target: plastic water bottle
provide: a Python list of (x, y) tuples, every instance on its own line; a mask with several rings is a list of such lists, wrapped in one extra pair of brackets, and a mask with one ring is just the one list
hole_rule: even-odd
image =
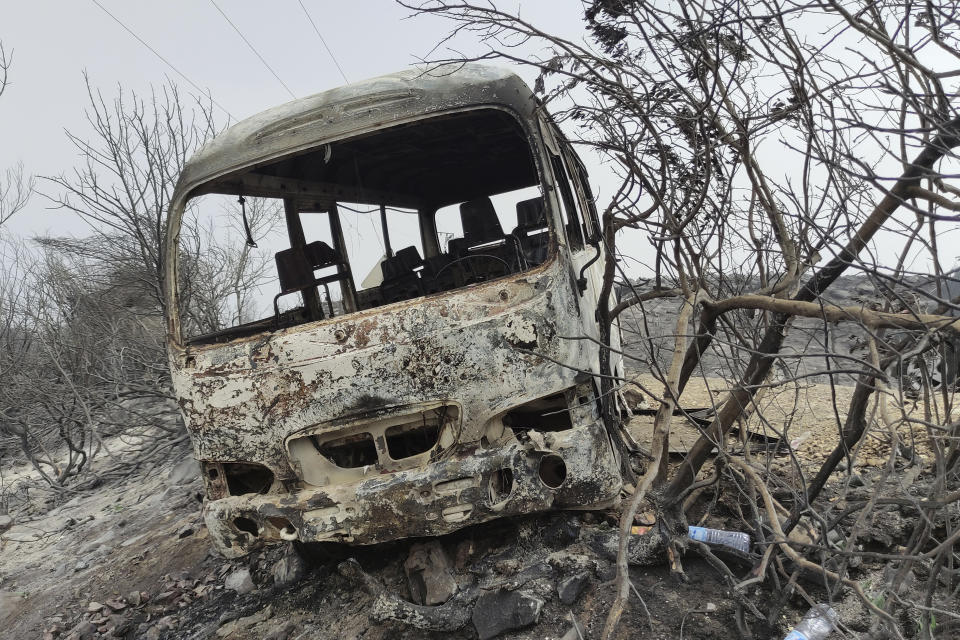
[(824, 604), (813, 605), (799, 624), (786, 636), (784, 640), (824, 640), (835, 630), (838, 616), (832, 607)]
[(688, 535), (691, 539), (707, 543), (723, 545), (745, 552), (749, 552), (751, 543), (750, 535), (746, 533), (721, 530), (692, 526), (688, 526)]

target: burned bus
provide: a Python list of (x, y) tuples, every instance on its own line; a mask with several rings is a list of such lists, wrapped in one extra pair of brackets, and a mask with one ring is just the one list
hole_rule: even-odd
[[(412, 536), (435, 536), (496, 518), (545, 510), (603, 507), (617, 500), (621, 487), (619, 461), (600, 419), (596, 375), (600, 369), (596, 308), (604, 261), (598, 219), (584, 166), (522, 79), (499, 68), (469, 64), (457, 67), (406, 71), (340, 87), (274, 108), (227, 128), (186, 162), (170, 206), (166, 257), (168, 349), (174, 387), (206, 485), (205, 520), (216, 546), (228, 557), (239, 556), (265, 543), (288, 541), (370, 544)], [(262, 315), (199, 332), (186, 309), (192, 272), (183, 223), (201, 200), (213, 196), (237, 200), (250, 244), (250, 202), (260, 202), (282, 227), (282, 244), (269, 257), (276, 284), (263, 296)]]

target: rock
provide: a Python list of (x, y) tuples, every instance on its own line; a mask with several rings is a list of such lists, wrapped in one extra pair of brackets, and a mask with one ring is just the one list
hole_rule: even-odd
[(8, 515), (0, 515), (0, 532), (4, 532), (13, 526), (13, 518)]
[(55, 623), (44, 630), (42, 637), (43, 640), (54, 640), (61, 637), (64, 630), (60, 623)]
[(157, 621), (156, 626), (158, 628), (162, 631), (175, 629), (177, 625), (177, 621), (175, 617), (171, 615), (168, 615), (161, 618)]
[(435, 605), (444, 603), (457, 592), (458, 586), (454, 577), (450, 561), (441, 545), (436, 540), (423, 544), (413, 544), (407, 559), (404, 564), (404, 569), (407, 576), (412, 600), (417, 604), (426, 605)]
[(855, 488), (863, 487), (867, 485), (866, 480), (860, 474), (852, 473), (849, 479), (849, 486)]
[(292, 585), (300, 581), (307, 572), (307, 565), (304, 560), (292, 545), (288, 545), (284, 554), (276, 563), (272, 569), (272, 573), (275, 586), (287, 586)]
[(635, 387), (627, 386), (622, 389), (622, 394), (627, 406), (634, 414), (650, 409), (650, 405), (645, 394)]
[(117, 599), (110, 599), (105, 602), (106, 606), (115, 612), (121, 611), (126, 608), (127, 604)]
[(121, 638), (126, 636), (132, 630), (133, 626), (132, 621), (131, 621), (122, 615), (115, 614), (110, 616), (108, 626), (110, 630), (109, 636)]
[(547, 562), (562, 574), (572, 573), (590, 570), (594, 570), (597, 564), (596, 560), (584, 554), (572, 553), (565, 550), (552, 552), (547, 558)]
[(293, 633), (297, 628), (297, 624), (289, 620), (288, 622), (274, 630), (264, 637), (264, 640), (288, 640)]
[(234, 633), (248, 629), (259, 623), (264, 622), (272, 617), (272, 605), (267, 605), (264, 609), (249, 616), (238, 618), (232, 621), (227, 622), (217, 629), (216, 634), (217, 637), (229, 637)]
[(75, 564), (74, 571), (76, 572), (84, 570), (89, 567), (89, 563), (86, 559), (81, 559)]
[(565, 513), (553, 515), (545, 529), (543, 537), (544, 542), (552, 548), (556, 549), (565, 548), (578, 539), (580, 532), (580, 523), (576, 515)]
[(80, 621), (67, 635), (65, 640), (92, 640), (97, 633), (97, 627), (91, 621)]
[(17, 613), (24, 605), (25, 599), (20, 594), (9, 591), (0, 591), (0, 622), (9, 617)]
[(580, 572), (567, 577), (560, 580), (557, 585), (557, 590), (560, 601), (564, 604), (569, 605), (573, 604), (577, 600), (589, 581), (589, 574), (586, 572)]
[(180, 485), (187, 484), (199, 478), (201, 473), (200, 466), (193, 457), (189, 455), (171, 468), (168, 477), (172, 485)]
[(140, 591), (131, 591), (126, 597), (128, 603), (133, 606), (140, 606), (144, 601)]
[(521, 562), (515, 558), (503, 558), (496, 560), (493, 564), (493, 570), (500, 575), (509, 576), (518, 573), (522, 567)]
[(87, 611), (93, 613), (99, 611), (104, 608), (104, 605), (100, 603), (95, 601), (90, 601), (87, 607)]
[(537, 622), (544, 603), (541, 599), (519, 591), (498, 591), (484, 594), (477, 601), (472, 616), (472, 621), (480, 640), (488, 640), (497, 636), (504, 632), (529, 626)]
[(224, 587), (237, 592), (238, 594), (243, 595), (252, 592), (255, 588), (249, 570), (245, 568), (241, 568), (227, 575), (224, 582)]

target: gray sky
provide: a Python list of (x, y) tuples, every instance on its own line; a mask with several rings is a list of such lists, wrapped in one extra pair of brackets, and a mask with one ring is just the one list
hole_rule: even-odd
[[(22, 161), (27, 172), (40, 176), (69, 173), (80, 160), (64, 134), (65, 128), (84, 138), (90, 131), (83, 114), (88, 101), (83, 79), (84, 70), (109, 101), (120, 86), (143, 93), (171, 78), (187, 93), (194, 90), (91, 0), (0, 0), (0, 41), (14, 54), (9, 87), (0, 100), (0, 170)], [(232, 28), (210, 0), (169, 0), (159, 3), (140, 0), (96, 0), (230, 112), (236, 121), (291, 99), (290, 95)], [(302, 0), (349, 79), (354, 81), (402, 69), (427, 56), (452, 26), (449, 22), (429, 16), (409, 17), (409, 11), (390, 0)], [(297, 97), (344, 84), (339, 71), (296, 0), (281, 0), (270, 3), (254, 0), (214, 0)], [(508, 10), (520, 5), (522, 15), (544, 29), (574, 40), (583, 39), (582, 4), (577, 0), (498, 0), (497, 5)], [(14, 217), (5, 229), (22, 236), (46, 234), (83, 234), (84, 226), (68, 211), (50, 209), (46, 199), (36, 194), (25, 211)], [(583, 153), (601, 206), (616, 186), (616, 180), (589, 154)], [(628, 232), (619, 241), (623, 252), (648, 258), (648, 245), (643, 232)], [(481, 51), (481, 45), (462, 38), (457, 42), (464, 54)], [(532, 85), (533, 72), (523, 67), (514, 69)], [(54, 187), (39, 181), (40, 192)], [(774, 144), (769, 147), (778, 155), (784, 152)]]
[[(70, 172), (79, 160), (64, 133), (65, 128), (84, 138), (90, 129), (83, 118), (87, 100), (83, 79), (84, 70), (108, 100), (117, 93), (117, 85), (143, 92), (171, 77), (185, 92), (194, 90), (91, 0), (56, 1), (52, 0), (2, 0), (0, 39), (14, 53), (9, 88), (0, 100), (0, 170), (22, 161), (27, 172), (40, 176)], [(291, 99), (284, 87), (257, 58), (209, 0), (169, 0), (162, 2), (98, 0), (101, 4), (196, 84), (210, 91), (214, 99), (238, 120)], [(408, 19), (409, 12), (391, 0), (302, 0), (350, 81), (403, 69), (427, 55), (451, 25), (429, 15)], [(281, 0), (269, 3), (253, 0), (215, 0), (220, 7), (298, 98), (343, 84), (342, 76), (296, 0)], [(583, 34), (582, 9), (578, 0), (529, 0), (521, 5), (523, 13), (545, 28), (575, 39)], [(83, 232), (72, 213), (50, 209), (45, 199), (36, 195), (25, 210), (8, 223), (10, 231), (20, 234)], [(517, 69), (531, 83), (530, 70)], [(40, 191), (53, 187), (40, 181)], [(601, 168), (591, 170), (595, 181)]]

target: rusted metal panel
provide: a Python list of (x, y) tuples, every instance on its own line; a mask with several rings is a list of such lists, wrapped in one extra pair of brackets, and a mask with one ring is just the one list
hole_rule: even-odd
[[(227, 556), (241, 555), (265, 543), (287, 539), (269, 522), (278, 518), (291, 522), (290, 535), (302, 540), (370, 544), (405, 537), (443, 535), (465, 526), (501, 517), (555, 508), (578, 508), (607, 505), (617, 498), (620, 487), (619, 470), (610, 455), (604, 428), (596, 422), (558, 434), (532, 432), (526, 444), (514, 440), (503, 446), (486, 449), (465, 448), (459, 456), (422, 467), (383, 476), (376, 476), (354, 483), (311, 488), (285, 496), (273, 495), (239, 496), (208, 503), (204, 516), (214, 540)], [(540, 478), (540, 461), (549, 454), (559, 455), (566, 463), (566, 477), (560, 487), (551, 487)], [(239, 530), (232, 524), (237, 518), (248, 518), (262, 526), (255, 535)], [(498, 474), (509, 469), (511, 487), (497, 486)]]
[[(492, 282), (428, 300), (418, 299), (390, 311), (375, 310), (296, 327), (271, 335), (191, 351), (191, 365), (176, 369), (175, 385), (199, 460), (256, 462), (271, 468), (279, 482), (300, 488), (263, 496), (233, 497), (209, 503), (207, 520), (222, 547), (239, 553), (271, 537), (269, 529), (256, 538), (237, 530), (231, 520), (245, 514), (261, 524), (270, 515), (287, 517), (303, 540), (338, 540), (367, 543), (400, 537), (438, 534), (494, 517), (564, 506), (579, 507), (608, 503), (619, 494), (618, 469), (603, 430), (590, 418), (559, 434), (549, 433), (540, 448), (506, 433), (498, 417), (508, 408), (576, 386), (576, 371), (556, 362), (583, 363), (597, 360), (589, 341), (561, 339), (557, 336), (583, 333), (559, 259), (512, 280)], [(460, 429), (448, 459), (392, 474), (374, 464), (362, 474), (360, 483), (303, 488), (285, 444), (299, 434), (343, 428), (440, 401), (455, 401), (460, 408)], [(478, 479), (458, 503), (418, 499), (425, 486), (464, 477)], [(532, 465), (547, 452), (561, 454), (568, 476), (559, 490), (545, 486)], [(507, 505), (497, 509), (485, 496), (491, 473), (510, 468), (517, 490)], [(462, 519), (444, 519), (442, 509), (464, 504), (473, 506)], [(491, 445), (500, 445), (486, 451), (480, 445), (485, 436)]]
[(283, 444), (288, 436), (306, 428), (411, 403), (450, 398), (463, 405), (463, 441), (479, 440), (489, 417), (509, 407), (572, 386), (577, 372), (521, 350), (533, 350), (561, 362), (589, 362), (591, 354), (579, 353), (591, 344), (557, 339), (557, 335), (580, 335), (576, 314), (570, 313), (572, 295), (559, 273), (560, 263), (551, 263), (535, 273), (527, 273), (511, 281), (489, 283), (431, 299), (416, 299), (389, 310), (375, 309), (210, 347), (190, 349), (190, 365), (175, 366), (174, 384), (190, 431), (195, 437), (198, 459), (225, 461), (237, 460), (263, 462), (283, 478), (291, 475)]

